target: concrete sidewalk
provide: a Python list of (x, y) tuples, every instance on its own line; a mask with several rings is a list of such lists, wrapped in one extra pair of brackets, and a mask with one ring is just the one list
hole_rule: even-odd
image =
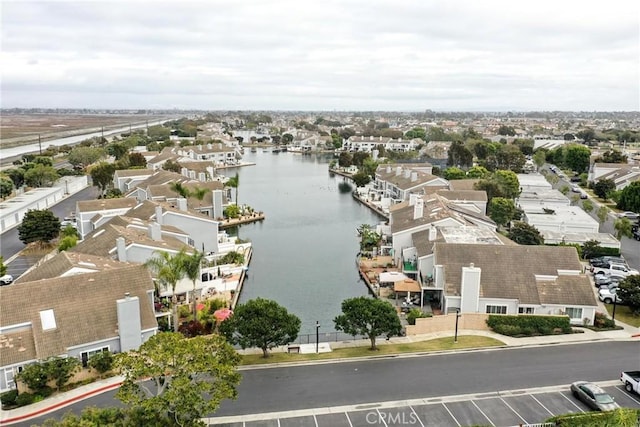
[[(487, 331), (467, 330), (460, 330), (458, 336), (478, 335), (494, 338), (505, 343), (503, 347), (491, 347), (494, 348), (509, 348), (533, 346), (569, 344), (619, 340), (636, 340), (640, 343), (640, 329), (617, 322), (624, 329), (613, 331), (597, 332), (584, 328), (574, 328), (585, 331), (577, 334), (516, 338), (508, 337)], [(122, 381), (122, 377), (117, 376), (83, 386), (65, 393), (60, 393), (45, 400), (28, 406), (6, 411), (0, 411), (0, 425), (10, 425), (17, 422), (22, 422), (63, 408), (83, 399), (118, 388)], [(450, 337), (454, 335), (452, 331), (405, 337), (393, 337), (388, 340), (383, 339), (379, 340), (378, 345), (419, 342), (444, 337)], [(363, 346), (370, 346), (369, 340), (353, 340), (327, 343), (332, 349)], [(239, 354), (262, 354), (260, 349), (239, 350)], [(275, 352), (286, 352), (288, 347), (284, 346), (271, 350)], [(457, 350), (447, 350), (447, 352), (454, 352)], [(249, 369), (248, 366), (241, 369)], [(285, 365), (280, 362), (279, 366)]]

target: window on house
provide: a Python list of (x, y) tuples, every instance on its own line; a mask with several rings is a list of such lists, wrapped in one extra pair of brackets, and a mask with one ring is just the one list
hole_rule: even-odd
[(518, 309), (518, 313), (521, 314), (534, 314), (534, 308), (532, 307), (519, 307)]
[(83, 367), (87, 367), (89, 359), (94, 355), (100, 352), (104, 352), (109, 351), (109, 346), (99, 348), (84, 352), (81, 353), (81, 359), (82, 365)]
[(507, 312), (507, 306), (497, 305), (487, 305), (486, 308), (486, 313), (491, 314), (506, 314)]
[(565, 311), (568, 316), (572, 319), (582, 319), (582, 308), (568, 307), (567, 307)]

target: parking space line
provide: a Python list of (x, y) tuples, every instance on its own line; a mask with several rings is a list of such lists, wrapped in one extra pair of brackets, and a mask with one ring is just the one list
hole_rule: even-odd
[(579, 411), (584, 413), (584, 410), (577, 405), (570, 399), (562, 393), (559, 392), (560, 396), (561, 395), (575, 406)]
[(475, 402), (476, 401), (471, 400), (471, 402), (480, 412), (489, 422), (493, 427), (495, 427), (495, 425), (492, 421), (478, 406)]
[(529, 424), (518, 412), (501, 397), (500, 396), (500, 400), (510, 409), (526, 424)]
[(623, 393), (631, 399), (640, 404), (640, 400), (639, 400), (634, 396), (631, 393), (627, 392), (625, 387), (623, 386), (617, 386), (614, 388), (619, 388)]
[(556, 415), (553, 413), (544, 405), (532, 394), (529, 395), (541, 406), (551, 415), (554, 416)]
[(389, 427), (388, 426), (386, 422), (385, 418), (380, 412), (377, 408), (376, 410), (378, 414), (380, 420), (381, 419), (385, 426), (385, 427)]
[(280, 421), (280, 417), (279, 419), (278, 417), (277, 422), (278, 427), (281, 427)]
[(318, 427), (318, 424), (317, 419), (315, 414), (313, 414), (313, 416), (314, 422), (316, 427)]
[(445, 403), (441, 403), (446, 410), (456, 423), (457, 423), (458, 427), (461, 427), (461, 425), (460, 423), (452, 413), (446, 405)]
[(347, 412), (345, 410), (345, 415), (349, 423), (350, 427), (353, 427), (353, 425), (351, 421)]
[(420, 423), (422, 427), (425, 427), (424, 424), (416, 412), (410, 404), (409, 407)]

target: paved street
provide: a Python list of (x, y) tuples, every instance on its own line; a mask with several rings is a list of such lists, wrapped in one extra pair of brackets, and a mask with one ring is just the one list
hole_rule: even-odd
[[(96, 187), (90, 186), (66, 198), (50, 208), (53, 213), (61, 219), (75, 211), (76, 202), (82, 200), (89, 200), (94, 199), (98, 196), (98, 191)], [(5, 262), (13, 256), (21, 251), (26, 246), (19, 240), (17, 226), (0, 235), (0, 247), (1, 253)], [(40, 258), (38, 257), (21, 255), (7, 265), (8, 269), (7, 273), (17, 278), (22, 274)]]

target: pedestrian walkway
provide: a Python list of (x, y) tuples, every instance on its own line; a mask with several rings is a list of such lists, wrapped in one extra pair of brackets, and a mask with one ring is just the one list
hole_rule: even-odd
[[(633, 327), (622, 323), (616, 322), (624, 329), (602, 332), (597, 332), (584, 328), (576, 328), (584, 332), (575, 334), (516, 338), (500, 335), (489, 331), (467, 330), (460, 330), (457, 336), (473, 335), (490, 337), (502, 341), (504, 345), (496, 348), (510, 348), (534, 346), (573, 344), (600, 341), (609, 341), (636, 340), (640, 342), (640, 328)], [(0, 413), (0, 425), (4, 426), (38, 417), (65, 407), (78, 401), (119, 387), (122, 381), (122, 377), (116, 376), (83, 386), (68, 392), (58, 394), (38, 403)], [(389, 344), (412, 343), (453, 336), (453, 331), (412, 336), (398, 337), (393, 337), (388, 340), (381, 340), (378, 345), (383, 346)], [(334, 342), (328, 344), (332, 349), (363, 346), (370, 346), (369, 339)], [(238, 351), (242, 354), (263, 354), (261, 349), (247, 349)], [(288, 346), (281, 346), (272, 350), (272, 352), (288, 352)], [(249, 365), (240, 369), (252, 369)], [(458, 350), (447, 350), (444, 352), (454, 352)], [(282, 366), (287, 364), (281, 363), (277, 366)], [(303, 362), (307, 363), (318, 363), (316, 362)], [(325, 363), (330, 359), (322, 361)]]

